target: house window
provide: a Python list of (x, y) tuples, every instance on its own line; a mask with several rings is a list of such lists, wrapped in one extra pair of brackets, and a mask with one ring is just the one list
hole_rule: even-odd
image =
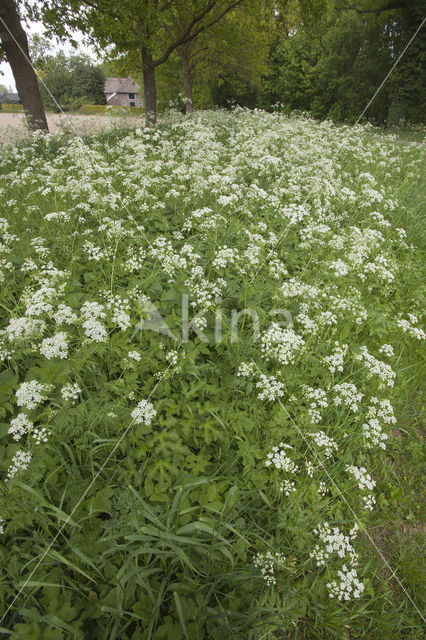
[(135, 98), (135, 94), (133, 93), (129, 93), (128, 96), (130, 100), (134, 100)]
[(134, 101), (130, 101), (130, 105), (131, 107), (135, 107), (135, 102)]

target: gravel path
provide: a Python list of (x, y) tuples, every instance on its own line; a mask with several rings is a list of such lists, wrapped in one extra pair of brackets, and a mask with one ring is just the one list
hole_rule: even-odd
[[(132, 126), (143, 126), (144, 120), (139, 117), (126, 117), (124, 118), (93, 115), (65, 114), (47, 114), (47, 119), (50, 133), (55, 133), (70, 130), (82, 135), (106, 130), (115, 126), (125, 120), (126, 124)], [(13, 142), (22, 138), (29, 134), (24, 114), (0, 113), (0, 142)]]

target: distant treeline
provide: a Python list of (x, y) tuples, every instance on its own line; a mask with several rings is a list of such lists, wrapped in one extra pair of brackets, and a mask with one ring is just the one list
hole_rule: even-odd
[[(79, 13), (80, 3), (74, 0), (75, 10), (71, 19), (60, 3), (54, 20), (51, 14), (41, 14), (41, 18), (52, 23), (54, 32), (61, 33), (63, 19), (68, 19), (71, 26), (80, 28), (102, 47), (109, 45), (108, 56), (99, 67), (83, 56), (46, 53), (46, 41), (36, 37), (33, 44), (33, 59), (44, 81), (40, 86), (44, 105), (48, 108), (77, 108), (84, 103), (105, 104), (103, 85), (105, 76), (134, 77), (141, 86), (141, 97), (150, 102), (146, 110), (155, 122), (156, 105), (167, 107), (172, 104), (186, 110), (234, 104), (271, 110), (278, 102), (281, 109), (307, 111), (315, 117), (347, 122), (356, 121), (387, 76), (392, 71), (366, 112), (364, 117), (376, 124), (397, 125), (424, 122), (426, 110), (426, 85), (424, 55), (426, 48), (426, 27), (419, 29), (425, 14), (425, 0), (317, 0), (247, 0), (243, 1), (219, 0), (213, 3), (216, 13), (207, 13), (198, 23), (204, 28), (188, 42), (184, 41), (186, 21), (203, 5), (195, 0), (182, 0), (180, 9), (173, 9), (175, 3), (169, 3), (170, 17), (163, 13), (149, 17), (135, 0), (127, 1), (151, 27), (151, 36), (125, 31), (132, 28), (136, 18), (115, 5), (115, 13), (120, 17), (120, 24), (111, 20), (102, 3), (96, 0), (97, 11)], [(170, 20), (174, 21), (177, 31), (171, 32)]]

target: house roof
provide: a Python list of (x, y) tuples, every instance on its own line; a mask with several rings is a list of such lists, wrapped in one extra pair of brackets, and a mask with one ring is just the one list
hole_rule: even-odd
[(106, 94), (111, 93), (128, 93), (130, 92), (135, 93), (139, 93), (139, 85), (132, 80), (134, 79), (130, 78), (107, 78), (105, 82), (104, 91)]

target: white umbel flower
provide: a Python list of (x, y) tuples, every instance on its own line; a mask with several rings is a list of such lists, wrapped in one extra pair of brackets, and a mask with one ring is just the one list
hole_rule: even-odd
[(17, 401), (17, 405), (26, 407), (28, 409), (34, 409), (38, 404), (44, 400), (43, 392), (45, 391), (44, 385), (40, 383), (35, 380), (28, 382), (23, 382), (18, 389), (15, 394)]
[(15, 441), (19, 441), (23, 435), (24, 435), (33, 429), (33, 424), (24, 413), (20, 413), (17, 417), (11, 420), (10, 426), (8, 432), (12, 436)]
[(67, 383), (62, 387), (61, 392), (62, 397), (65, 402), (70, 400), (73, 402), (76, 400), (81, 392), (81, 390), (76, 383)]
[(13, 478), (18, 472), (26, 470), (31, 462), (32, 456), (31, 452), (26, 452), (22, 450), (18, 450), (12, 459), (12, 462), (7, 472), (7, 479)]
[(157, 413), (152, 404), (145, 399), (138, 403), (137, 407), (131, 412), (131, 416), (136, 424), (140, 424), (142, 423), (148, 426), (151, 424), (152, 420)]
[(50, 338), (45, 338), (42, 342), (40, 346), (40, 353), (46, 357), (47, 359), (58, 358), (64, 359), (67, 358), (68, 354), (67, 333), (63, 332), (59, 332)]

